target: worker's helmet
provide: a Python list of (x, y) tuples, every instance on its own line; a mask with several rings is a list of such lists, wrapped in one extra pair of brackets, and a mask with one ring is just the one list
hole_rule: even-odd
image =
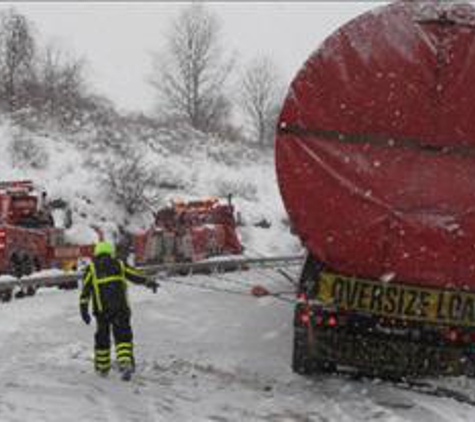
[(96, 243), (94, 250), (94, 256), (103, 255), (107, 255), (114, 256), (114, 246), (109, 242), (103, 241)]

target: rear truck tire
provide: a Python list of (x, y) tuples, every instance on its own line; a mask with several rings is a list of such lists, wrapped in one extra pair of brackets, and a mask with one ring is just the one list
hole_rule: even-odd
[(302, 327), (296, 327), (294, 330), (293, 351), (292, 356), (292, 370), (296, 373), (300, 375), (310, 375), (314, 373), (314, 364), (309, 352), (309, 348), (308, 335), (307, 330)]
[(25, 295), (28, 296), (33, 296), (35, 295), (37, 290), (37, 286), (27, 286), (25, 290)]
[(33, 260), (35, 272), (38, 272), (42, 270), (42, 266), (41, 261), (38, 257), (34, 257), (34, 260)]
[(475, 377), (475, 358), (473, 349), (471, 349), (469, 353), (467, 355), (465, 359), (466, 359), (464, 367), (464, 375), (468, 378), (474, 379)]
[(321, 361), (317, 356), (312, 356), (308, 333), (307, 329), (300, 327), (296, 327), (294, 331), (294, 341), (292, 355), (292, 370), (297, 374), (306, 376), (310, 375), (325, 374), (331, 374), (337, 371), (337, 366), (332, 362)]
[[(23, 256), (22, 263), (22, 275), (24, 276), (28, 276), (32, 274), (35, 270), (35, 260), (30, 257), (30, 256), (26, 254), (26, 255)], [(36, 291), (36, 286), (28, 286), (24, 288), (23, 289), (24, 295), (27, 296), (31, 296), (35, 295)]]
[(318, 332), (321, 328), (312, 326), (310, 321), (308, 325), (301, 322), (302, 307), (300, 303), (296, 305), (294, 319), (294, 334), (292, 360), (292, 370), (296, 373), (301, 375), (324, 374), (328, 374), (336, 372), (338, 366), (333, 362), (321, 359), (316, 353), (315, 342), (318, 341)]
[[(31, 261), (32, 268), (32, 272), (36, 272), (41, 271), (41, 265), (40, 261), (38, 257), (34, 257)], [(28, 286), (26, 289), (26, 295), (29, 296), (34, 296), (38, 290), (38, 286)]]
[[(10, 260), (8, 270), (8, 274), (18, 279), (22, 278), (22, 261), (20, 256), (16, 253), (14, 253), (10, 258)], [(9, 300), (11, 300), (11, 297), (20, 298), (24, 297), (24, 295), (22, 291), (17, 291), (13, 294), (13, 288), (10, 292), (11, 296)]]
[[(17, 259), (20, 266), (19, 272), (21, 277), (30, 275), (34, 272), (35, 268), (35, 260), (30, 257), (32, 256), (25, 254)], [(36, 292), (37, 289), (36, 286), (28, 286), (26, 287), (22, 287), (20, 291), (15, 294), (15, 298), (22, 298), (28, 296), (33, 296)]]
[(7, 290), (0, 292), (0, 302), (7, 302), (11, 301), (13, 295), (13, 291), (10, 289), (11, 290)]
[(28, 276), (32, 274), (34, 270), (34, 262), (31, 257), (27, 254), (26, 254), (21, 258), (22, 276)]
[(294, 332), (294, 336), (292, 360), (292, 369), (296, 374), (307, 376), (321, 374), (331, 374), (337, 372), (337, 367), (335, 363), (321, 360), (316, 356), (312, 356), (309, 343), (307, 329), (296, 328)]
[[(11, 256), (10, 261), (8, 273), (17, 278), (30, 275), (34, 271), (35, 267), (35, 260), (30, 257), (27, 253), (23, 254), (18, 254), (16, 253)], [(14, 294), (15, 298), (20, 299), (26, 296), (33, 296), (36, 292), (36, 286), (29, 286), (21, 289)], [(10, 299), (13, 294), (13, 290), (10, 293)]]
[[(308, 307), (308, 303), (297, 303), (294, 314), (294, 339), (293, 344), (292, 367), (293, 371), (302, 375), (309, 375), (319, 373), (327, 373), (336, 372), (337, 366), (335, 363), (322, 360), (316, 355), (315, 347), (315, 342), (318, 341), (318, 330), (323, 329), (318, 327), (314, 327), (309, 319), (305, 322), (302, 317)], [(319, 278), (320, 273), (323, 265), (308, 252), (298, 282), (296, 294), (305, 296), (315, 294), (315, 283)]]
[(26, 294), (25, 293), (23, 290), (20, 290), (14, 293), (16, 294), (14, 295), (16, 299), (20, 299), (24, 298)]
[(12, 275), (12, 276), (17, 278), (21, 278), (22, 274), (22, 263), (20, 258), (17, 254), (13, 254), (10, 259), (8, 274)]

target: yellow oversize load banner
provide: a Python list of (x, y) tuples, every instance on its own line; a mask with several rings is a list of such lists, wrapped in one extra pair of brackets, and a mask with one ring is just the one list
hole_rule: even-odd
[(336, 305), (341, 309), (368, 312), (376, 315), (410, 320), (452, 325), (475, 326), (475, 293), (410, 286), (406, 285), (379, 281), (370, 281), (327, 273), (323, 273), (318, 284), (317, 299), (326, 305)]

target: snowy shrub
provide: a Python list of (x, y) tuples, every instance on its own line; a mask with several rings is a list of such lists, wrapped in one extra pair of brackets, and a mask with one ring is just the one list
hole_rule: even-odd
[(244, 161), (243, 156), (243, 148), (235, 149), (232, 144), (224, 143), (210, 142), (206, 150), (208, 157), (215, 162), (229, 166), (235, 166)]
[(16, 126), (21, 127), (29, 131), (36, 131), (41, 127), (43, 120), (40, 115), (40, 114), (36, 109), (29, 107), (25, 107), (18, 110), (13, 111), (10, 115), (11, 120)]
[(219, 197), (223, 198), (230, 194), (237, 197), (250, 201), (256, 201), (258, 198), (258, 188), (252, 181), (248, 180), (224, 179), (216, 179), (214, 187), (215, 191), (214, 194)]
[(147, 164), (144, 156), (137, 152), (132, 152), (118, 160), (109, 160), (104, 167), (104, 175), (103, 182), (111, 199), (126, 212), (129, 217), (153, 207), (159, 200), (157, 192), (159, 178), (157, 172)]
[(18, 133), (13, 135), (8, 148), (13, 167), (27, 167), (35, 169), (44, 169), (48, 166), (49, 157), (46, 151), (41, 144), (35, 142), (29, 137), (22, 133)]
[(175, 191), (180, 190), (182, 191), (187, 189), (190, 187), (191, 183), (186, 177), (184, 173), (176, 170), (171, 167), (165, 167), (161, 166), (155, 170), (156, 180), (156, 186), (163, 190), (168, 190)]

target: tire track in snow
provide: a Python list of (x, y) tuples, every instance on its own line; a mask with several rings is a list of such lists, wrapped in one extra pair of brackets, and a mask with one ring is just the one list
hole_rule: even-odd
[[(173, 411), (173, 408), (165, 404), (159, 402), (158, 405), (156, 400), (151, 397), (148, 397), (146, 402), (147, 404), (147, 409), (152, 421), (155, 422), (167, 422), (170, 420), (177, 420), (176, 415), (172, 415)], [(159, 413), (157, 407), (160, 407), (161, 410), (165, 412), (169, 416), (164, 416), (163, 414)]]
[(111, 401), (107, 396), (103, 395), (99, 395), (98, 398), (98, 403), (99, 403), (104, 415), (106, 416), (106, 421), (109, 422), (122, 422), (122, 421), (117, 412), (114, 408)]

